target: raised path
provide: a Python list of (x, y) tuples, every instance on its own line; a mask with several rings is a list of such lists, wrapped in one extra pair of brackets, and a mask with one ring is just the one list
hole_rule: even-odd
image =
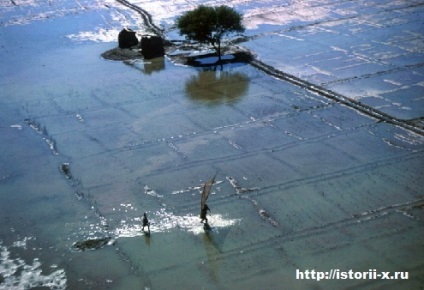
[(131, 9), (139, 14), (143, 20), (145, 27), (156, 35), (163, 36), (163, 30), (161, 29), (153, 23), (152, 18), (152, 17), (146, 10), (125, 0), (116, 0), (116, 1), (125, 6)]
[(355, 100), (342, 95), (318, 85), (309, 82), (274, 68), (254, 58), (250, 63), (250, 64), (255, 67), (274, 77), (287, 81), (296, 85), (307, 89), (320, 95), (333, 100), (363, 113), (380, 121), (390, 123), (394, 125), (402, 127), (424, 137), (424, 128), (417, 126), (412, 122), (408, 120), (404, 120), (396, 118), (388, 114)]

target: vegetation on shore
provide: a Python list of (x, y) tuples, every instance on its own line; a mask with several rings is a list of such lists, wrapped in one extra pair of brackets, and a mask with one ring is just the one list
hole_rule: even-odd
[(218, 55), (218, 63), (222, 63), (221, 52), (221, 43), (223, 37), (232, 33), (241, 33), (245, 31), (245, 29), (242, 23), (242, 15), (230, 7), (223, 5), (216, 7), (210, 7), (201, 5), (195, 9), (185, 13), (177, 19), (176, 23), (181, 35), (185, 35), (187, 39), (210, 44), (215, 50)]

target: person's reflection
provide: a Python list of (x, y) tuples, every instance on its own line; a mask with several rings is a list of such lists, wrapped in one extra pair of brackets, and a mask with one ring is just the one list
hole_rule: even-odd
[(205, 265), (206, 265), (209, 271), (210, 276), (213, 282), (216, 284), (218, 283), (218, 266), (219, 262), (217, 259), (218, 254), (222, 253), (221, 252), (215, 243), (213, 239), (213, 235), (208, 231), (205, 231), (203, 238), (204, 247), (207, 255), (207, 260)]
[(237, 101), (247, 93), (249, 85), (249, 78), (245, 74), (238, 72), (207, 70), (199, 71), (198, 76), (192, 76), (185, 84), (186, 93), (190, 99), (212, 105), (217, 104), (234, 102)]
[(224, 252), (223, 247), (227, 236), (231, 229), (230, 227), (226, 228), (220, 228), (219, 231), (208, 226), (204, 227), (205, 231), (203, 235), (203, 242), (205, 250), (207, 257), (207, 261), (205, 261), (205, 265), (206, 265), (209, 271), (210, 276), (213, 282), (218, 286), (220, 282), (219, 279), (219, 275), (220, 261), (219, 256)]
[(150, 248), (151, 239), (150, 235), (150, 231), (148, 234), (144, 234), (144, 240), (146, 245)]

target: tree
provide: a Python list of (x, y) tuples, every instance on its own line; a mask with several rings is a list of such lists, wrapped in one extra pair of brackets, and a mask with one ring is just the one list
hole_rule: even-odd
[(195, 9), (187, 12), (177, 19), (176, 23), (181, 35), (185, 35), (187, 39), (194, 40), (203, 43), (210, 43), (218, 54), (218, 62), (221, 63), (221, 39), (225, 36), (235, 32), (244, 32), (245, 28), (242, 24), (242, 15), (230, 7), (223, 5), (216, 7), (210, 7), (202, 5)]

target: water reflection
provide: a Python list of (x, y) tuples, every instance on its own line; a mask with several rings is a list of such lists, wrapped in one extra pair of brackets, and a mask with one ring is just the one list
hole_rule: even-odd
[(150, 75), (155, 72), (159, 72), (165, 69), (165, 58), (163, 57), (160, 57), (148, 60), (136, 61), (131, 60), (129, 61), (124, 61), (124, 64), (128, 65), (137, 69), (147, 75)]
[(154, 58), (149, 60), (145, 60), (143, 64), (144, 64), (144, 68), (143, 72), (148, 75), (149, 75), (155, 72), (158, 72), (165, 69), (165, 58), (163, 57), (157, 57), (159, 58)]
[(148, 247), (149, 248), (150, 248), (151, 240), (150, 231), (149, 233), (145, 233), (144, 235), (144, 239), (145, 243)]
[(209, 105), (215, 105), (225, 103), (236, 102), (242, 97), (247, 94), (250, 79), (245, 74), (238, 72), (207, 70), (201, 70), (197, 76), (192, 76), (186, 83), (185, 87), (187, 96), (192, 100), (202, 102)]
[(205, 264), (209, 272), (211, 278), (214, 283), (217, 284), (218, 282), (218, 276), (219, 260), (216, 258), (218, 254), (222, 253), (221, 252), (214, 242), (212, 234), (210, 232), (206, 231), (203, 236), (203, 242), (207, 257), (207, 261), (206, 259)]
[(211, 280), (216, 284), (219, 284), (219, 268), (220, 264), (217, 258), (218, 255), (223, 253), (223, 247), (226, 237), (231, 229), (230, 227), (224, 228), (214, 228), (216, 227), (205, 229), (203, 236), (203, 242), (205, 250), (207, 257), (207, 261), (205, 261), (205, 264), (208, 268)]

